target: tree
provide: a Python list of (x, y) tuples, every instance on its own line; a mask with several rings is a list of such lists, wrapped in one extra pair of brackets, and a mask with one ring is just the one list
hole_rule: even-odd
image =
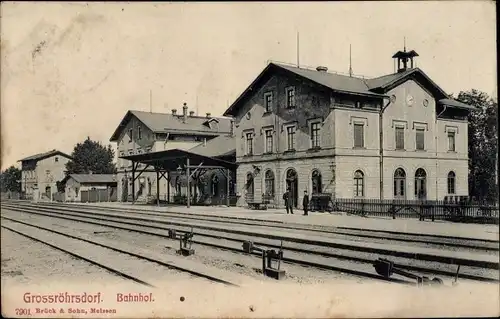
[(2, 172), (0, 177), (1, 191), (4, 192), (21, 192), (21, 170), (13, 166), (11, 166), (3, 172)]
[(463, 91), (458, 94), (457, 100), (467, 104), (475, 106), (479, 110), (470, 112), (469, 116), (468, 135), (469, 175), (469, 195), (482, 200), (498, 200), (497, 177), (498, 173), (497, 169), (498, 161), (498, 134), (497, 129), (498, 105), (496, 101), (489, 97), (486, 93), (473, 89), (469, 91)]
[(114, 152), (110, 145), (106, 147), (99, 142), (93, 141), (88, 137), (83, 143), (79, 143), (75, 146), (71, 155), (73, 159), (66, 164), (66, 174), (87, 174), (91, 173), (96, 174), (113, 174), (117, 171), (115, 165), (113, 162), (114, 156)]

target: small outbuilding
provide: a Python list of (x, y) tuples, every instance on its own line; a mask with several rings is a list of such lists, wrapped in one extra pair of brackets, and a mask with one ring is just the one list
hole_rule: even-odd
[(117, 201), (117, 180), (116, 175), (110, 174), (69, 174), (63, 181), (65, 184), (65, 192), (64, 201), (69, 202), (100, 202)]

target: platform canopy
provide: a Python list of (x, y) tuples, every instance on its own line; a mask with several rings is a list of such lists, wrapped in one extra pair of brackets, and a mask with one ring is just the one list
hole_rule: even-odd
[(149, 165), (162, 170), (170, 171), (174, 171), (180, 168), (188, 168), (185, 166), (208, 168), (219, 168), (236, 169), (237, 165), (234, 163), (188, 151), (179, 149), (172, 149), (170, 150), (125, 156), (120, 157), (120, 158), (134, 162)]
[[(227, 204), (229, 207), (229, 182), (230, 170), (236, 170), (237, 164), (213, 157), (202, 155), (198, 153), (179, 149), (171, 149), (169, 150), (119, 157), (126, 160), (132, 161), (132, 202), (135, 202), (135, 180), (150, 166), (154, 167), (157, 175), (157, 194), (159, 194), (159, 179), (164, 177), (167, 172), (177, 171), (185, 175), (187, 182), (187, 207), (190, 207), (190, 179), (197, 171), (205, 169), (220, 169), (227, 178)], [(143, 164), (146, 166), (136, 174), (139, 164)], [(170, 198), (169, 192), (170, 188), (168, 186), (168, 198)], [(159, 206), (159, 196), (157, 202)]]

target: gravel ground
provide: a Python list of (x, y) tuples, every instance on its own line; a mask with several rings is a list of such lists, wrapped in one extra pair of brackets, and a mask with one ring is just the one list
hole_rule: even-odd
[[(141, 234), (122, 230), (112, 229), (104, 230), (104, 227), (89, 224), (77, 223), (70, 221), (53, 219), (42, 216), (30, 215), (23, 213), (17, 213), (16, 219), (27, 221), (41, 225), (53, 225), (56, 227), (75, 227), (78, 231), (78, 235), (83, 237), (88, 236), (96, 239), (107, 240), (113, 243), (118, 243), (132, 247), (141, 247), (157, 254), (166, 254), (175, 255), (175, 251), (180, 246), (177, 240), (162, 239), (154, 236)], [(214, 266), (220, 269), (249, 276), (259, 280), (268, 281), (274, 281), (259, 274), (261, 267), (261, 259), (243, 254), (238, 254), (205, 246), (194, 245), (195, 255), (183, 258)], [(374, 280), (350, 275), (333, 272), (325, 271), (313, 268), (304, 267), (292, 264), (283, 263), (281, 267), (287, 271), (287, 281), (298, 283), (323, 283), (341, 280), (350, 280), (354, 282), (365, 282)]]
[[(316, 236), (320, 236), (324, 238), (347, 240), (359, 243), (367, 242), (390, 245), (403, 245), (408, 247), (437, 248), (453, 251), (460, 251), (485, 254), (499, 256), (499, 251), (488, 251), (480, 249), (450, 246), (442, 244), (413, 242), (402, 241), (397, 239), (411, 239), (416, 237), (409, 235), (379, 234), (380, 238), (369, 238), (356, 236), (356, 234), (361, 234), (364, 232), (356, 231), (341, 231), (343, 234), (338, 233), (318, 232), (318, 227), (311, 227), (310, 230), (298, 229), (281, 229), (274, 227), (267, 226), (262, 222), (242, 221), (237, 223), (231, 223), (235, 226), (244, 226), (248, 231), (252, 231), (252, 229), (270, 232), (281, 231), (285, 231), (290, 234), (296, 234)], [(193, 219), (188, 216), (166, 216), (159, 213), (137, 213), (127, 212), (127, 217), (136, 217), (150, 219), (153, 221), (160, 221), (164, 223), (175, 222), (190, 224), (195, 223), (202, 225), (213, 227), (224, 228), (231, 227), (230, 220), (223, 218), (218, 219), (214, 217), (204, 217)], [(123, 212), (119, 213), (111, 210), (98, 212), (97, 214), (105, 214), (114, 215), (119, 218), (123, 218)], [(460, 243), (464, 244), (469, 243), (465, 240), (458, 240), (442, 239), (443, 243)], [(436, 239), (429, 236), (417, 239), (435, 241)], [(332, 231), (332, 229), (321, 226), (322, 230)], [(368, 231), (370, 235), (376, 236), (378, 235)], [(307, 225), (302, 226), (294, 226), (302, 228), (307, 227)], [(91, 212), (87, 208), (86, 212)], [(96, 211), (91, 211), (95, 215)], [(80, 210), (85, 209), (77, 207)], [(221, 223), (227, 223), (222, 226)]]
[(111, 285), (121, 283), (124, 279), (119, 278), (105, 270), (89, 263), (78, 259), (55, 249), (10, 231), (2, 228), (1, 233), (1, 269), (2, 287), (11, 285), (30, 284), (35, 284), (46, 281), (66, 281), (70, 284), (74, 282), (91, 281), (91, 280), (110, 283)]
[[(287, 251), (286, 256), (309, 260), (313, 262), (329, 264), (339, 267), (349, 268), (356, 267), (357, 270), (366, 271), (372, 273), (373, 271), (371, 265), (345, 260), (335, 258), (316, 255), (308, 255)], [(328, 247), (320, 247), (312, 245), (284, 242), (285, 247), (290, 247), (315, 251), (338, 254), (344, 256), (358, 257), (374, 260), (380, 257), (379, 254), (359, 252)], [(399, 264), (417, 266), (454, 272), (456, 271), (456, 266), (442, 263), (417, 260), (390, 256), (390, 259)], [(498, 271), (474, 267), (470, 267), (462, 266), (460, 272), (480, 276), (486, 276), (498, 279)], [(197, 236), (194, 240), (209, 243), (232, 246), (236, 244), (234, 241), (220, 240), (214, 238)], [(270, 240), (262, 238), (255, 239), (247, 236), (231, 234), (231, 237), (242, 240), (250, 240), (266, 244), (277, 244), (277, 240)], [(125, 225), (126, 227), (152, 231), (157, 233), (168, 234), (163, 230), (154, 230), (136, 226)], [(226, 235), (213, 231), (202, 231), (203, 233), (221, 236)], [(125, 236), (128, 238), (129, 236), (133, 237), (142, 236), (151, 237), (148, 235), (143, 235), (136, 233)], [(236, 254), (224, 251), (225, 255), (233, 256)], [(251, 260), (258, 260), (252, 257), (241, 255), (247, 258)], [(164, 241), (168, 239), (161, 239), (154, 237), (156, 241)], [(144, 223), (157, 226), (154, 222)], [(291, 265), (291, 266), (305, 269), (301, 266)], [(305, 268), (309, 273), (311, 268)], [(261, 268), (260, 261), (257, 267)], [(143, 243), (142, 238), (138, 243)], [(92, 224), (91, 227), (99, 227)], [(189, 230), (185, 226), (183, 230)], [(217, 254), (220, 254), (220, 250), (217, 250)], [(241, 264), (237, 260), (235, 264)], [(237, 249), (241, 248), (239, 243)], [(235, 271), (242, 272), (235, 268)], [(174, 243), (175, 247), (177, 247), (177, 243)], [(197, 256), (201, 253), (197, 251)], [(67, 221), (69, 224), (74, 222)], [(208, 247), (202, 250), (208, 250)], [(115, 223), (113, 225), (120, 225)]]
[[(2, 221), (2, 224), (54, 245), (70, 251), (89, 259), (121, 272), (139, 279), (155, 286), (161, 286), (165, 283), (170, 283), (174, 280), (183, 280), (192, 276), (176, 271), (157, 264), (146, 261), (102, 247), (67, 237), (44, 230), (38, 229), (22, 224), (6, 221)], [(72, 235), (83, 230), (71, 229), (71, 225), (66, 224), (61, 227), (52, 220), (48, 220), (44, 223), (40, 222), (41, 218), (33, 218), (33, 216), (28, 216), (32, 218), (25, 218), (24, 221), (32, 223), (48, 228), (64, 232), (70, 232)], [(98, 280), (93, 278), (90, 280)]]

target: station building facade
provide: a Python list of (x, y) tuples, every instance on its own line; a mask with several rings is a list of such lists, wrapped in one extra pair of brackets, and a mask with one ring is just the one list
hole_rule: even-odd
[[(213, 117), (208, 113), (204, 116), (196, 116), (192, 110), (188, 115), (188, 107), (184, 103), (182, 113), (178, 114), (176, 109), (172, 109), (172, 113), (161, 113), (130, 110), (126, 113), (110, 139), (117, 144), (118, 161), (117, 166), (117, 191), (118, 201), (132, 201), (132, 162), (119, 157), (176, 149), (187, 150), (208, 156), (218, 157), (225, 160), (235, 161), (234, 139), (232, 135), (232, 119), (221, 117)], [(159, 181), (159, 194), (157, 194), (156, 173), (153, 167), (147, 167), (142, 163), (137, 169), (141, 174), (135, 181), (135, 201), (144, 202), (154, 202), (158, 197), (161, 201), (175, 202), (187, 194), (187, 179), (181, 172), (172, 172)], [(202, 201), (206, 204), (213, 204), (224, 203), (227, 185), (225, 175), (217, 170), (211, 170), (196, 180), (191, 180), (191, 203)], [(231, 185), (234, 185), (234, 177)]]
[(329, 193), (336, 198), (397, 199), (442, 199), (448, 195), (468, 195), (468, 130), (467, 114), (475, 108), (452, 99), (419, 68), (412, 68), (416, 52), (403, 50), (394, 55), (399, 67), (396, 73), (371, 79), (328, 73), (326, 66), (314, 69), (302, 68), (279, 63), (270, 63), (223, 114), (234, 117), (236, 148), (238, 205), (244, 206), (245, 202), (259, 200), (266, 194), (277, 206), (283, 206), (282, 194), (289, 187), (296, 207), (301, 207), (303, 193)]

